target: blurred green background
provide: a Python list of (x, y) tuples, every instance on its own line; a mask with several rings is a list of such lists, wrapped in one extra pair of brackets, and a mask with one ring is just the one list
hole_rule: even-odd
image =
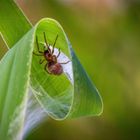
[(104, 111), (102, 115), (98, 117), (83, 118), (72, 120), (68, 120), (60, 122), (49, 119), (38, 128), (32, 132), (26, 140), (140, 140), (140, 66), (139, 62), (140, 58), (140, 0), (16, 0), (32, 23), (35, 24), (40, 19), (44, 17), (50, 17), (58, 20), (66, 32), (77, 55), (91, 78), (99, 90), (103, 98), (104, 106)]

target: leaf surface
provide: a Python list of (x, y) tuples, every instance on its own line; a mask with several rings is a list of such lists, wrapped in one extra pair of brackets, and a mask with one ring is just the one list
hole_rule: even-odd
[[(67, 37), (63, 29), (60, 24), (56, 21), (52, 19), (46, 18), (39, 21), (35, 26), (31, 28), (31, 26), (15, 4), (11, 0), (6, 1), (2, 0), (2, 4), (7, 10), (11, 9), (11, 15), (8, 20), (5, 17), (4, 10), (2, 6), (0, 6), (1, 11), (0, 14), (0, 31), (4, 38), (10, 49), (0, 61), (0, 128), (0, 139), (11, 140), (18, 140), (22, 139), (25, 122), (25, 119), (27, 115), (27, 109), (29, 96), (28, 91), (29, 87), (32, 90), (34, 98), (38, 104), (44, 111), (51, 117), (57, 120), (62, 120), (68, 118), (75, 118), (85, 116), (99, 115), (102, 111), (102, 101), (98, 91), (89, 78), (75, 54)], [(58, 63), (65, 62), (70, 59), (70, 62), (66, 64), (62, 64), (64, 73), (59, 76), (52, 75), (47, 73), (44, 67), (47, 63), (47, 60), (43, 64), (39, 64), (40, 59), (44, 59), (44, 56), (39, 56), (33, 55), (33, 51), (39, 54), (37, 47), (36, 36), (38, 37), (39, 47), (40, 51), (44, 51), (44, 31), (46, 35), (47, 41), (51, 49), (58, 34), (58, 37), (55, 47), (54, 54), (57, 55), (60, 47), (61, 53), (58, 59)], [(19, 25), (23, 25), (21, 30)], [(14, 35), (15, 29), (17, 29), (15, 34)]]

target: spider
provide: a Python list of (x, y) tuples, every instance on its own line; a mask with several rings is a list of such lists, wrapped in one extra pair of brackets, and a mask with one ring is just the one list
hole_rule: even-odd
[(56, 57), (56, 55), (54, 55), (54, 48), (56, 44), (57, 38), (58, 40), (58, 34), (56, 37), (54, 43), (52, 47), (52, 51), (50, 48), (50, 46), (47, 42), (46, 35), (44, 31), (43, 35), (44, 33), (44, 40), (45, 42), (44, 51), (40, 51), (39, 48), (38, 38), (36, 35), (36, 42), (38, 53), (38, 54), (35, 52), (33, 52), (34, 55), (39, 56), (44, 56), (44, 59), (42, 60), (40, 59), (39, 63), (41, 64), (46, 61), (47, 61), (47, 62), (44, 67), (45, 71), (50, 74), (57, 75), (61, 75), (63, 72), (63, 68), (61, 64), (66, 64), (70, 62), (70, 61), (65, 62), (61, 63), (58, 62), (57, 59), (60, 55), (61, 51), (60, 53), (60, 49), (59, 47), (59, 52)]

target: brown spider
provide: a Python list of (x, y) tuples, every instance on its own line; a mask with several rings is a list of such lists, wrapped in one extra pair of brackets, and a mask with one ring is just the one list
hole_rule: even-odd
[(58, 38), (58, 35), (57, 35), (53, 45), (52, 47), (53, 47), (51, 51), (50, 46), (47, 42), (46, 36), (44, 31), (43, 35), (44, 33), (44, 39), (45, 43), (44, 50), (43, 52), (39, 50), (39, 45), (37, 35), (36, 37), (36, 41), (38, 52), (40, 54), (38, 54), (34, 52), (32, 53), (35, 55), (40, 56), (44, 56), (44, 59), (42, 60), (40, 59), (39, 63), (41, 64), (46, 61), (47, 61), (47, 62), (44, 68), (46, 72), (48, 72), (50, 74), (57, 75), (61, 75), (63, 72), (63, 68), (61, 64), (68, 64), (66, 63), (71, 62), (69, 61), (61, 63), (58, 62), (57, 59), (59, 57), (60, 53), (60, 49), (59, 47), (59, 52), (57, 56), (55, 55), (54, 54), (54, 49), (56, 42)]

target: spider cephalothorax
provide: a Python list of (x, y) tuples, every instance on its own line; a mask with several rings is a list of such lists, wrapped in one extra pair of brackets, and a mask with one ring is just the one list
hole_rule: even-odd
[(53, 45), (51, 50), (49, 45), (48, 45), (45, 33), (44, 31), (44, 38), (45, 42), (44, 51), (40, 51), (39, 49), (39, 45), (37, 35), (36, 37), (36, 41), (38, 52), (40, 54), (38, 54), (34, 52), (33, 53), (38, 56), (44, 56), (44, 59), (39, 62), (41, 64), (46, 61), (47, 62), (44, 68), (46, 72), (47, 71), (49, 74), (59, 75), (63, 73), (63, 68), (61, 64), (68, 64), (66, 63), (71, 62), (69, 61), (61, 63), (58, 62), (57, 59), (59, 57), (60, 53), (60, 47), (59, 49), (59, 53), (56, 55), (54, 55), (54, 49), (56, 42), (58, 38), (58, 35), (57, 35)]

